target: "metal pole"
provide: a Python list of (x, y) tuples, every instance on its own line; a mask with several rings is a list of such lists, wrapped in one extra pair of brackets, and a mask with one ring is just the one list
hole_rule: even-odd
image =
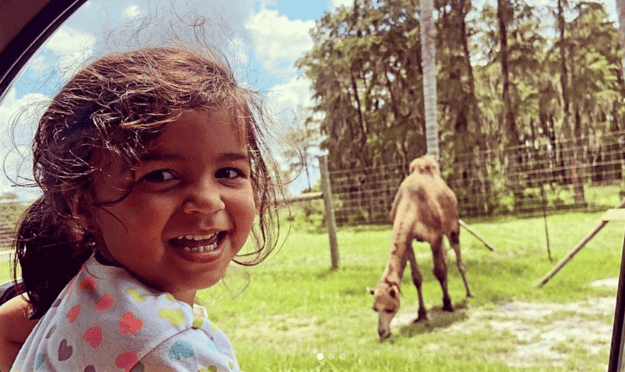
[[(616, 305), (614, 319), (612, 341), (608, 368), (608, 372), (618, 372), (622, 371), (623, 342), (623, 338), (625, 314), (625, 300), (624, 296), (625, 286), (625, 242), (624, 240), (622, 255)], [(623, 68), (625, 68), (625, 0), (616, 0), (619, 17), (619, 25), (621, 45), (623, 52)]]
[[(549, 272), (545, 276), (539, 283), (537, 286), (542, 287), (580, 251), (609, 221), (604, 220), (583, 239), (575, 246), (573, 250), (566, 255), (561, 261), (557, 263), (555, 267)], [(625, 208), (625, 201), (624, 201), (616, 208)]]
[(437, 131), (437, 93), (435, 43), (433, 12), (433, 0), (420, 0), (420, 13), (421, 25), (420, 29), (422, 56), (424, 104), (426, 131), (427, 153), (433, 155), (439, 163), (438, 129)]
[(620, 271), (615, 312), (614, 318), (612, 339), (611, 346), (611, 350), (609, 360), (608, 372), (621, 372), (623, 343), (623, 330), (625, 314), (625, 300), (624, 296), (625, 286), (625, 242), (624, 240), (623, 248)]
[(546, 240), (547, 247), (548, 257), (552, 264), (553, 260), (550, 248), (550, 243), (548, 229), (547, 221), (546, 206), (546, 200), (544, 188), (543, 183), (541, 182), (540, 186), (542, 201), (542, 205), (544, 224), (545, 228)]
[(551, 271), (547, 273), (543, 279), (539, 282), (538, 287), (542, 287), (561, 269), (591, 240), (608, 222), (607, 221), (603, 221), (594, 229), (570, 252), (559, 262), (556, 265)]
[(459, 222), (460, 226), (467, 230), (470, 233), (479, 240), (491, 251), (495, 251), (494, 247), (490, 244), (461, 219), (459, 219)]

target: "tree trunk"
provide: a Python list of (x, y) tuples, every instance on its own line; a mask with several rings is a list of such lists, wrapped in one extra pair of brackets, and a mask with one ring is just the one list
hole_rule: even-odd
[(562, 99), (562, 122), (561, 131), (563, 139), (562, 143), (563, 149), (563, 160), (565, 164), (566, 174), (566, 181), (573, 184), (576, 204), (583, 196), (578, 195), (580, 190), (578, 185), (579, 181), (575, 156), (575, 143), (572, 139), (574, 136), (570, 122), (570, 100), (568, 88), (569, 76), (567, 65), (567, 59), (566, 52), (567, 42), (565, 34), (566, 27), (564, 16), (565, 0), (558, 0), (558, 15), (557, 15), (559, 34), (560, 74), (560, 79)]
[[(573, 127), (572, 129), (574, 140), (569, 142), (572, 146), (572, 158), (570, 159), (571, 167), (571, 178), (573, 186), (575, 204), (580, 205), (585, 205), (585, 201), (583, 181), (584, 180), (583, 155), (583, 146), (582, 119), (578, 100), (570, 100), (569, 96), (571, 108), (574, 114)], [(576, 77), (575, 64), (573, 57), (573, 51), (570, 50), (569, 54), (571, 61), (571, 69), (570, 73), (571, 77), (571, 81), (575, 81)]]
[(508, 59), (507, 24), (513, 18), (512, 9), (507, 0), (497, 0), (497, 14), (499, 26), (500, 48), (500, 57), (502, 80), (502, 90), (503, 112), (502, 116), (504, 124), (503, 128), (500, 129), (507, 140), (504, 144), (504, 148), (510, 149), (512, 151), (504, 151), (504, 156), (508, 164), (507, 171), (515, 201), (515, 208), (519, 207), (522, 202), (523, 194), (518, 175), (518, 171), (520, 162), (517, 156), (516, 146), (519, 144), (519, 134), (516, 127), (515, 116), (511, 104)]
[(569, 107), (568, 84), (568, 72), (566, 60), (566, 45), (565, 30), (564, 7), (563, 2), (566, 0), (558, 0), (558, 16), (557, 14), (559, 33), (559, 42), (560, 46), (559, 50), (560, 58), (560, 81), (562, 93), (562, 123), (563, 133), (566, 137), (570, 137), (569, 118)]
[(366, 168), (371, 166), (371, 162), (369, 158), (367, 149), (366, 148), (367, 139), (368, 135), (367, 131), (367, 127), (364, 116), (363, 108), (359, 97), (357, 85), (355, 77), (353, 71), (351, 73), (351, 81), (353, 93), (353, 98), (356, 104), (357, 118), (360, 128), (360, 134), (359, 138), (360, 150), (361, 166)]
[(510, 93), (510, 87), (508, 61), (507, 23), (512, 19), (512, 9), (509, 5), (507, 0), (497, 0), (498, 7), (497, 12), (499, 25), (500, 47), (500, 55), (502, 79), (502, 99), (504, 106), (503, 111), (503, 117), (505, 125), (504, 132), (508, 139), (508, 145), (515, 146), (519, 145), (519, 135), (515, 120), (515, 115), (512, 109)]
[(466, 17), (471, 8), (471, 0), (459, 0), (460, 24), (460, 28), (465, 65), (469, 88), (468, 96), (470, 103), (468, 106), (469, 116), (475, 130), (472, 143), (473, 148), (477, 147), (479, 149), (475, 164), (477, 170), (474, 179), (477, 184), (475, 188), (478, 193), (479, 211), (488, 216), (490, 209), (488, 198), (491, 193), (488, 174), (488, 167), (489, 163), (481, 158), (486, 151), (486, 147), (483, 140), (482, 123), (482, 113), (479, 106), (475, 90), (475, 80), (471, 60), (466, 22)]

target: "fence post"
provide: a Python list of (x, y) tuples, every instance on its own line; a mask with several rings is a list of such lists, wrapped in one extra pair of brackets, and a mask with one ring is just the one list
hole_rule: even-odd
[(329, 173), (327, 163), (327, 156), (320, 156), (319, 159), (324, 203), (326, 216), (325, 220), (330, 244), (331, 258), (332, 268), (336, 270), (339, 266), (339, 255), (336, 230), (337, 232), (335, 216), (333, 209), (333, 203), (331, 190)]

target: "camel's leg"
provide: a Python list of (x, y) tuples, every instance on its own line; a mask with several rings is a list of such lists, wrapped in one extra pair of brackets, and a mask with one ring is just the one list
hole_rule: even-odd
[(418, 318), (414, 321), (417, 322), (424, 320), (427, 320), (427, 311), (424, 302), (422, 291), (422, 284), (423, 278), (418, 266), (414, 252), (412, 246), (407, 248), (405, 255), (406, 255), (406, 259), (410, 262), (412, 278), (414, 284), (417, 290), (419, 303)]
[(440, 283), (443, 293), (443, 310), (448, 311), (453, 311), (453, 309), (448, 291), (447, 282), (446, 254), (443, 248), (443, 238), (441, 235), (435, 242), (431, 244), (432, 251), (434, 260), (434, 266), (433, 273)]
[(465, 266), (462, 259), (461, 254), (459, 242), (459, 234), (460, 230), (459, 229), (456, 231), (452, 231), (448, 237), (451, 245), (455, 252), (457, 265), (459, 271), (463, 280), (466, 292), (466, 297), (472, 297), (472, 296), (468, 282), (466, 278), (466, 273)]

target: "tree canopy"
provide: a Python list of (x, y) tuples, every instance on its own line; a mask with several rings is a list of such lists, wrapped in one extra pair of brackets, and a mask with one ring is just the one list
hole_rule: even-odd
[[(599, 138), (618, 135), (625, 129), (625, 86), (618, 29), (600, 2), (573, 0), (551, 0), (545, 5), (538, 6), (524, 0), (500, 0), (481, 3), (479, 7), (468, 0), (435, 0), (435, 13), (438, 136), (442, 177), (452, 175), (461, 180), (455, 191), (460, 197), (485, 198), (475, 203), (486, 211), (497, 203), (495, 189), (508, 188), (515, 199), (523, 198), (523, 190), (534, 184), (524, 173), (552, 170), (554, 183), (573, 185), (576, 203), (584, 204), (583, 182), (587, 177), (580, 165), (601, 157), (623, 157), (612, 149), (603, 148)], [(312, 82), (316, 115), (323, 117), (318, 126), (322, 148), (328, 151), (330, 171), (362, 169), (397, 162), (405, 170), (410, 161), (426, 152), (422, 63), (419, 6), (416, 0), (355, 0), (352, 7), (341, 7), (321, 18), (311, 32), (315, 46), (296, 64)], [(485, 153), (496, 153), (495, 159), (485, 159)]]
[[(500, 0), (496, 3), (486, 2), (478, 9), (468, 0), (437, 0), (435, 4), (437, 49), (438, 122), (442, 168), (454, 163), (456, 156), (473, 151), (523, 145), (528, 142), (547, 141), (598, 134), (625, 129), (623, 100), (625, 96), (618, 31), (601, 3), (582, 1), (561, 1), (539, 8), (523, 0)], [(356, 0), (351, 8), (341, 7), (321, 18), (312, 32), (315, 47), (296, 63), (313, 84), (316, 111), (326, 115), (319, 129), (324, 136), (322, 147), (329, 151), (331, 169), (346, 169), (399, 161), (407, 162), (425, 152), (419, 10), (416, 0)]]

